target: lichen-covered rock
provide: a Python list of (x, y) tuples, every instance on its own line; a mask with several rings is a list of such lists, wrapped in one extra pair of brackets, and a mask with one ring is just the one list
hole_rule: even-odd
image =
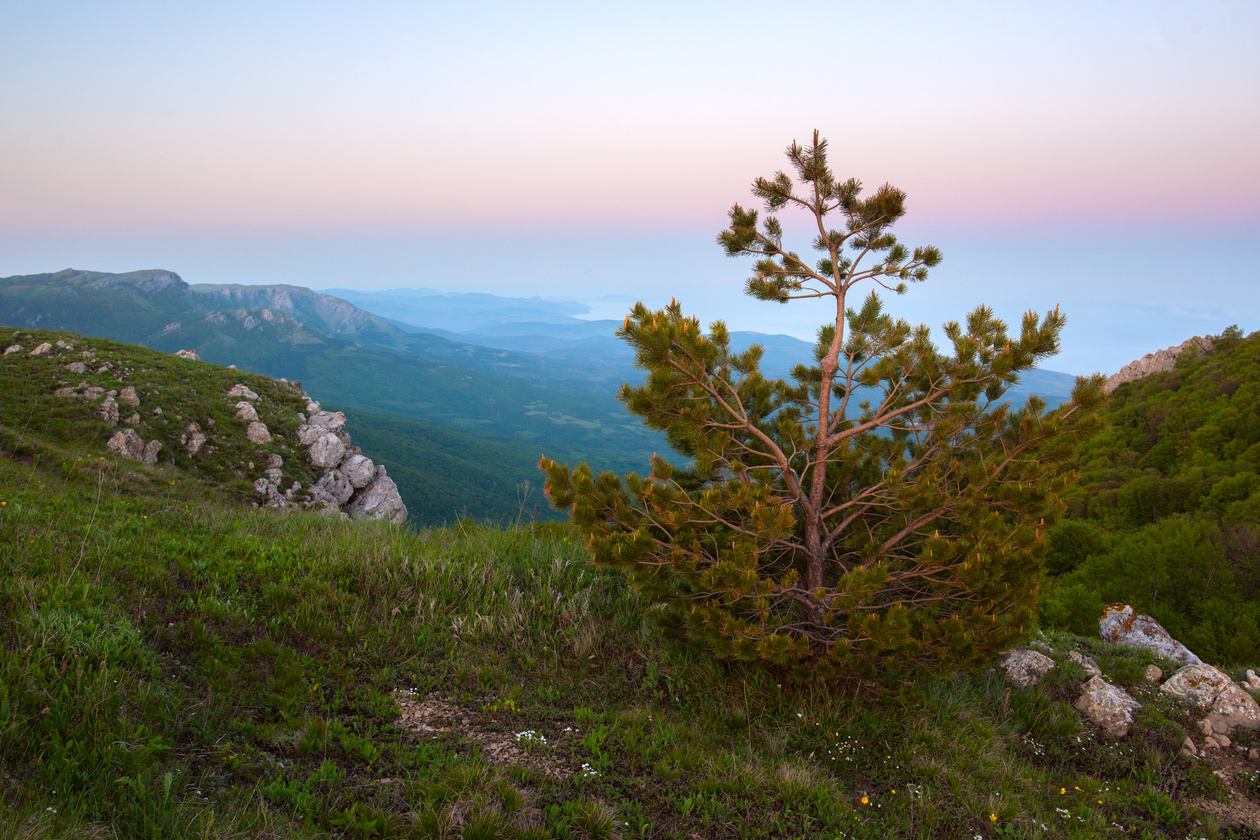
[(345, 445), (336, 434), (329, 432), (323, 432), (310, 446), (309, 453), (311, 465), (318, 470), (335, 468), (345, 455), (346, 449)]
[(143, 441), (134, 429), (129, 428), (116, 432), (107, 443), (107, 448), (125, 459), (138, 461), (143, 460), (145, 452), (145, 445)]
[(236, 417), (246, 422), (251, 422), (258, 421), (259, 418), (252, 403), (243, 400), (236, 403)]
[(264, 423), (257, 421), (248, 423), (246, 431), (246, 438), (250, 443), (259, 444), (259, 445), (271, 442), (272, 437), (268, 429)]
[(407, 520), (408, 511), (399, 494), (395, 482), (386, 475), (384, 467), (378, 467), (374, 481), (367, 487), (357, 493), (349, 502), (347, 510), (352, 516), (370, 519), (384, 519), (395, 524), (401, 524)]
[(230, 398), (243, 398), (243, 399), (256, 402), (260, 397), (245, 385), (237, 383), (228, 391), (227, 396)]
[(369, 458), (360, 454), (352, 454), (346, 456), (337, 469), (346, 476), (352, 486), (356, 489), (361, 489), (369, 485), (375, 477), (376, 467)]
[(52, 344), (48, 342), (43, 342), (31, 351), (30, 356), (35, 357), (46, 355), (52, 351)]
[(118, 406), (113, 397), (106, 397), (102, 402), (100, 409), (100, 413), (103, 420), (111, 425), (117, 425), (119, 421), (119, 411)]
[(1077, 651), (1073, 651), (1068, 654), (1070, 659), (1083, 667), (1088, 674), (1092, 677), (1101, 677), (1102, 673), (1100, 667), (1091, 659)]
[(1214, 732), (1225, 734), (1240, 726), (1249, 729), (1260, 729), (1260, 704), (1245, 690), (1232, 682), (1214, 698), (1207, 720), (1211, 722)]
[(133, 407), (139, 406), (140, 400), (134, 386), (126, 386), (118, 396), (119, 400)]
[(1105, 606), (1099, 623), (1101, 640), (1128, 646), (1147, 649), (1183, 665), (1202, 665), (1202, 660), (1170, 635), (1165, 629), (1149, 616), (1135, 613), (1130, 606), (1123, 604), (1110, 604)]
[(312, 498), (321, 498), (325, 495), (339, 506), (345, 505), (356, 491), (344, 474), (336, 470), (330, 470), (317, 480), (311, 489)]
[(159, 440), (151, 440), (144, 448), (142, 455), (143, 462), (147, 464), (155, 464), (163, 445)]
[(1095, 676), (1081, 686), (1081, 694), (1075, 706), (1086, 718), (1098, 728), (1104, 737), (1114, 739), (1126, 736), (1133, 721), (1133, 713), (1142, 706), (1123, 690), (1108, 683), (1100, 677)]
[(1160, 687), (1161, 692), (1202, 708), (1209, 708), (1220, 693), (1233, 683), (1227, 675), (1207, 664), (1197, 664), (1181, 668)]
[(1037, 685), (1056, 664), (1051, 658), (1037, 651), (1022, 649), (1016, 649), (1007, 653), (998, 666), (1011, 684), (1019, 689)]

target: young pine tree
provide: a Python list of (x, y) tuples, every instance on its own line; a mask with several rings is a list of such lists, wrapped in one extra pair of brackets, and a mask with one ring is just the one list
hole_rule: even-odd
[[(904, 212), (905, 194), (886, 184), (864, 199), (857, 180), (839, 181), (828, 167), (825, 142), (815, 133), (812, 144), (786, 150), (798, 183), (782, 172), (752, 184), (768, 215), (735, 204), (719, 241), (730, 256), (752, 255), (756, 261), (745, 291), (763, 301), (833, 298), (836, 320), (821, 327), (811, 363), (795, 366), (791, 382), (763, 377), (758, 345), (736, 354), (722, 321), (706, 333), (673, 302), (660, 312), (636, 304), (618, 334), (633, 346), (647, 382), (622, 388), (621, 400), (693, 463), (686, 471), (654, 457), (650, 477), (603, 475), (542, 459), (548, 497), (587, 533), (594, 562), (624, 570), (649, 602), (660, 603), (687, 634), (726, 658), (763, 661), (858, 683), (887, 683), (922, 668), (936, 672), (975, 665), (1026, 636), (1034, 619), (1047, 527), (1056, 519), (1076, 439), (1097, 427), (1102, 378), (1078, 379), (1072, 401), (1049, 413), (1037, 397), (1014, 409), (1001, 396), (1020, 374), (1057, 351), (1063, 315), (1027, 313), (1016, 336), (983, 305), (960, 323), (944, 324), (948, 353), (932, 344), (928, 330), (889, 317), (875, 291), (851, 306), (851, 295), (862, 284), (902, 293), (942, 259), (934, 247), (907, 249), (890, 231)], [(777, 212), (785, 208), (808, 213), (816, 262), (786, 249)]]

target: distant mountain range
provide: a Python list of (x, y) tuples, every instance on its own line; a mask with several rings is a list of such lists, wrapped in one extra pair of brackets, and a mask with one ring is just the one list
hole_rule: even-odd
[[(670, 452), (663, 436), (646, 428), (614, 398), (622, 383), (642, 381), (630, 348), (614, 336), (619, 320), (582, 320), (588, 308), (579, 303), (415, 290), (374, 292), (334, 289), (318, 292), (295, 286), (190, 285), (172, 271), (153, 270), (116, 274), (68, 269), (61, 272), (0, 278), (0, 324), (73, 332), (137, 344), (168, 352), (192, 348), (206, 361), (300, 381), (320, 402), (354, 415), (357, 442), (394, 477), (415, 522), (437, 523), (465, 516), (490, 520), (548, 511), (532, 488), (539, 484), (535, 466), (541, 453), (562, 462), (587, 461), (595, 470), (646, 471), (653, 452)], [(762, 369), (769, 376), (786, 376), (791, 367), (812, 357), (813, 345), (789, 336), (733, 332), (733, 342), (740, 351), (755, 342), (765, 348)], [(1017, 402), (1036, 392), (1053, 405), (1068, 398), (1075, 377), (1050, 371), (1032, 371), (1007, 393)]]

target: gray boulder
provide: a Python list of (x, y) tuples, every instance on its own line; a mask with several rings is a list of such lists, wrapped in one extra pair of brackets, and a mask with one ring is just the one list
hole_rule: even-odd
[(339, 506), (345, 505), (356, 491), (346, 476), (337, 470), (329, 470), (310, 488), (313, 498), (317, 497), (321, 500), (325, 495)]
[(260, 397), (245, 385), (237, 383), (228, 391), (227, 396), (230, 398), (242, 398), (251, 401), (257, 401)]
[(259, 444), (259, 445), (271, 442), (272, 436), (264, 423), (257, 421), (248, 423), (246, 431), (246, 438), (250, 443)]
[(374, 480), (376, 469), (372, 461), (368, 458), (360, 454), (352, 454), (345, 457), (337, 469), (344, 475), (355, 489), (361, 489), (367, 486)]
[(339, 464), (346, 452), (346, 446), (335, 433), (323, 432), (310, 446), (309, 453), (311, 465), (317, 469), (333, 469)]
[(300, 442), (305, 446), (312, 446), (326, 431), (320, 427), (308, 424), (304, 424), (299, 426), (297, 434)]
[(330, 432), (339, 432), (345, 427), (346, 421), (344, 413), (340, 412), (335, 412), (319, 411), (309, 417), (308, 421), (311, 425), (316, 426)]
[(1183, 665), (1203, 665), (1202, 660), (1170, 635), (1165, 629), (1149, 616), (1135, 613), (1130, 606), (1123, 604), (1110, 604), (1105, 606), (1099, 622), (1101, 640), (1127, 646), (1147, 649)]
[(236, 417), (246, 422), (251, 422), (258, 421), (259, 418), (253, 405), (249, 401), (241, 400), (236, 405)]
[(163, 445), (159, 440), (151, 440), (144, 448), (142, 455), (142, 461), (147, 464), (155, 464)]
[(395, 524), (401, 524), (407, 520), (408, 511), (399, 494), (395, 483), (385, 473), (384, 467), (378, 467), (374, 481), (354, 496), (347, 506), (347, 510), (352, 516), (370, 519), (384, 519)]

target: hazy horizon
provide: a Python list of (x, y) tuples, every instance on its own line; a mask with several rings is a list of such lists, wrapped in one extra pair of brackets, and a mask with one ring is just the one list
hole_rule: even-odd
[(51, 0), (8, 9), (0, 50), (0, 276), (75, 268), (119, 272), (162, 266), (196, 282), (381, 288), (407, 286), (588, 301), (619, 294), (659, 307), (674, 296), (704, 321), (723, 317), (735, 328), (812, 337), (826, 306), (758, 304), (741, 296), (750, 264), (727, 260), (713, 241), (734, 202), (750, 204), (749, 182), (784, 167), (783, 148), (819, 128), (830, 143), (834, 170), (875, 187), (889, 181), (909, 194), (902, 241), (940, 246), (946, 259), (925, 285), (888, 304), (896, 315), (935, 327), (985, 302), (1008, 321), (1058, 305), (1069, 317), (1061, 354), (1045, 366), (1074, 373), (1111, 372), (1139, 355), (1237, 323), (1248, 331), (1260, 327), (1260, 154), (1260, 6), (1225, 2), (1066, 2), (1036, 7), (995, 2), (852, 4), (793, 0), (769, 10), (743, 3), (652, 3), (623, 7), (556, 2), (533, 6), (488, 2), (441, 6), (381, 1), (343, 8), (291, 2), (163, 4), (140, 0), (107, 5)]

